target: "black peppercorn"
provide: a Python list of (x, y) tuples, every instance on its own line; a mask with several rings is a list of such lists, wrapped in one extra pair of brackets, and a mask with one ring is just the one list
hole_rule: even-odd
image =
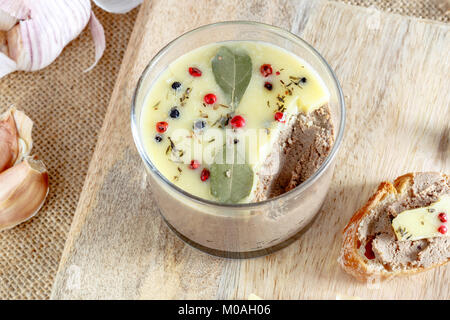
[(179, 117), (180, 115), (180, 113), (178, 109), (176, 108), (178, 107), (173, 107), (170, 111), (169, 115), (170, 115), (171, 118), (175, 119)]
[(181, 87), (181, 83), (177, 81), (173, 82), (171, 86), (172, 88), (172, 89), (176, 90), (180, 88)]
[(300, 79), (300, 83), (304, 84), (305, 83), (307, 82), (307, 78), (305, 77), (303, 77)]
[(196, 130), (200, 130), (203, 129), (206, 125), (205, 121), (201, 120), (199, 120), (195, 122), (193, 127), (195, 131)]
[(239, 141), (236, 137), (234, 140), (234, 144), (237, 144)]
[(273, 87), (271, 83), (269, 82), (265, 82), (264, 86), (267, 90), (271, 91), (269, 90), (272, 90)]
[(163, 139), (161, 135), (156, 135), (155, 137), (155, 141), (159, 143), (159, 141), (160, 143)]

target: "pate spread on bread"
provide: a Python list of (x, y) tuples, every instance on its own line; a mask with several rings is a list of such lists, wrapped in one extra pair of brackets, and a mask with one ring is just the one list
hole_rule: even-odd
[(382, 279), (397, 275), (417, 273), (447, 263), (450, 258), (450, 239), (448, 229), (448, 216), (450, 216), (449, 200), (450, 194), (450, 176), (438, 173), (426, 172), (428, 173), (410, 173), (397, 178), (392, 185), (390, 182), (382, 182), (376, 192), (362, 208), (356, 212), (344, 230), (344, 239), (339, 262), (346, 271), (358, 279), (364, 281), (375, 278)]

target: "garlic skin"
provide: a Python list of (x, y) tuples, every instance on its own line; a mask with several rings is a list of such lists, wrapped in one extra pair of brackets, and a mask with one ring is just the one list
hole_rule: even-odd
[(17, 70), (17, 64), (5, 54), (1, 51), (0, 52), (0, 79), (4, 76), (8, 74)]
[(0, 173), (18, 163), (30, 154), (32, 147), (32, 133), (33, 121), (22, 112), (17, 110), (13, 107), (0, 116)]
[(1, 10), (0, 11), (0, 31), (6, 31), (10, 29), (17, 23), (17, 19), (14, 17), (6, 13), (5, 11)]
[(27, 6), (27, 2), (30, 0), (0, 0), (0, 11), (3, 11), (3, 13), (8, 15), (17, 20), (21, 20), (25, 19), (29, 16), (30, 12), (29, 8)]
[(37, 213), (44, 203), (49, 190), (48, 175), (46, 168), (42, 162), (31, 158), (28, 158), (19, 164), (5, 171), (0, 174), (0, 231), (11, 228), (31, 218)]
[(83, 72), (87, 72), (93, 69), (97, 63), (101, 58), (104, 52), (106, 47), (106, 43), (103, 26), (101, 24), (96, 17), (92, 11), (91, 16), (89, 23), (89, 25), (91, 32), (92, 38), (95, 44), (96, 44), (95, 51), (95, 63)]
[(0, 0), (0, 31), (8, 31), (16, 24), (18, 20), (22, 20), (27, 18), (30, 14), (29, 10), (26, 5), (26, 1), (22, 0), (13, 0), (15, 1), (7, 0)]
[(126, 13), (130, 11), (139, 5), (144, 1), (142, 0), (94, 0), (95, 4), (102, 9), (108, 12), (115, 13)]
[(0, 121), (0, 172), (1, 172), (13, 166), (17, 158), (19, 149), (17, 135), (17, 131), (14, 119), (10, 113), (6, 118)]
[(14, 107), (9, 109), (13, 115), (15, 122), (18, 135), (19, 148), (19, 152), (17, 157), (15, 163), (16, 164), (20, 162), (25, 158), (29, 156), (33, 146), (32, 136), (33, 122), (24, 112), (16, 110)]
[[(91, 0), (0, 0), (0, 25), (6, 33), (7, 43), (6, 41), (7, 54), (4, 49), (0, 51), (0, 77), (17, 70), (34, 71), (44, 68), (54, 61), (60, 54), (66, 45), (78, 36), (89, 23), (93, 37), (96, 51), (94, 64), (91, 68), (99, 61), (105, 49), (105, 41), (104, 30), (91, 10)], [(11, 22), (15, 18), (15, 23), (11, 28)]]
[(0, 53), (7, 54), (8, 54), (7, 37), (7, 33), (4, 31), (0, 30)]

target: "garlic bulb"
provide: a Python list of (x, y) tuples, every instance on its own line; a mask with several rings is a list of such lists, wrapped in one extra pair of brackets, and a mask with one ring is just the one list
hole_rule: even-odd
[[(77, 37), (89, 23), (95, 46), (95, 62), (89, 70), (99, 61), (105, 49), (105, 43), (104, 30), (92, 11), (90, 0), (0, 0), (0, 34), (3, 30), (3, 36), (0, 35), (0, 78), (7, 74), (17, 70), (32, 71), (39, 70), (47, 66), (57, 58), (67, 44)], [(5, 42), (1, 39), (7, 38)]]
[(142, 0), (94, 0), (95, 4), (104, 10), (113, 13), (125, 13), (130, 11), (139, 5), (144, 1)]
[(29, 155), (32, 148), (32, 132), (33, 122), (23, 112), (18, 111), (14, 108), (10, 108), (7, 112), (0, 116), (0, 173), (16, 164)]
[(33, 217), (39, 210), (42, 206), (48, 193), (48, 174), (46, 169), (42, 162), (31, 158), (28, 158), (19, 164), (5, 171), (0, 174), (0, 230), (9, 229)]

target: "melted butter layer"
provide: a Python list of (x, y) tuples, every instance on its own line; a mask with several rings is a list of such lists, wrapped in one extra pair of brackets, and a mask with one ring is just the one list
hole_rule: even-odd
[[(176, 60), (165, 70), (155, 82), (147, 96), (141, 119), (141, 129), (145, 149), (156, 168), (170, 181), (179, 187), (198, 197), (213, 200), (208, 180), (204, 182), (199, 179), (202, 168), (208, 168), (218, 148), (226, 142), (238, 141), (238, 145), (253, 139), (254, 143), (246, 143), (243, 150), (254, 171), (258, 172), (279, 139), (280, 132), (288, 126), (289, 120), (300, 112), (308, 113), (326, 104), (329, 99), (329, 94), (325, 86), (314, 70), (300, 58), (278, 47), (266, 43), (257, 42), (238, 41), (208, 45), (187, 53)], [(252, 78), (239, 104), (231, 115), (242, 115), (246, 122), (245, 127), (237, 130), (225, 132), (223, 122), (230, 114), (232, 110), (226, 103), (225, 97), (216, 82), (212, 71), (211, 62), (218, 50), (223, 45), (245, 50), (252, 60)], [(156, 142), (156, 122), (164, 121), (168, 123), (168, 130), (161, 135), (162, 141)], [(259, 72), (262, 64), (271, 64), (273, 71), (272, 75), (265, 77)], [(204, 95), (214, 93), (218, 99), (214, 105), (204, 105)], [(191, 76), (188, 71), (189, 67), (196, 67), (203, 72), (199, 78)], [(284, 111), (286, 123), (275, 121), (274, 116), (276, 111)], [(188, 168), (192, 159), (204, 163), (195, 170)], [(192, 130), (197, 121), (204, 121), (206, 130)], [(181, 115), (175, 119), (169, 116), (170, 112), (175, 106)], [(173, 82), (181, 82), (181, 87), (176, 90), (172, 89)], [(268, 90), (265, 86), (266, 81), (272, 83), (272, 90)], [(249, 202), (253, 198), (251, 194), (241, 202)], [(255, 174), (252, 194), (258, 182)], [(193, 157), (200, 152), (201, 159)]]

